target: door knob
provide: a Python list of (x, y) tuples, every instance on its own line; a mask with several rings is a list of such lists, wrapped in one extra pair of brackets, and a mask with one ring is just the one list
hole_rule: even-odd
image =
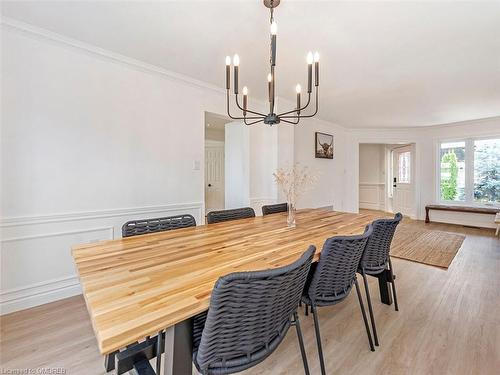
[(209, 187), (213, 186), (209, 183), (208, 186)]

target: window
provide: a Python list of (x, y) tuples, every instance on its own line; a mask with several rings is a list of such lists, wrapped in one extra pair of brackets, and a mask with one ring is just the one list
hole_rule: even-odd
[(441, 143), (440, 152), (440, 194), (441, 200), (450, 201), (465, 201), (465, 142), (456, 142), (452, 143)]
[(411, 175), (410, 171), (411, 159), (410, 160), (411, 152), (409, 151), (405, 152), (403, 152), (398, 155), (398, 182), (401, 183), (405, 183), (409, 184), (410, 182), (410, 175)]
[(475, 202), (486, 203), (491, 202), (496, 203), (500, 203), (500, 139), (489, 139), (485, 140), (474, 140), (474, 198)]
[(462, 202), (468, 204), (485, 205), (500, 204), (500, 138), (492, 138), (488, 139), (468, 139), (452, 142), (441, 142), (439, 148), (439, 200), (446, 202)]

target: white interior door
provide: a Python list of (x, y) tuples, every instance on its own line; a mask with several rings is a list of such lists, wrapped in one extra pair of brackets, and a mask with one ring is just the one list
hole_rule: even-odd
[(393, 212), (400, 212), (404, 215), (413, 216), (414, 210), (414, 192), (413, 155), (411, 146), (407, 146), (399, 148), (393, 150)]
[(224, 156), (224, 145), (222, 142), (218, 143), (219, 142), (212, 144), (207, 144), (205, 148), (205, 200), (206, 212), (224, 209), (224, 203), (225, 199), (224, 194), (224, 187), (225, 183), (224, 172), (225, 163)]

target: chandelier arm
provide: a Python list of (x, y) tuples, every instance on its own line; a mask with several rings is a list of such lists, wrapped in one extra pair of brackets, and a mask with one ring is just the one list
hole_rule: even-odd
[(227, 91), (227, 112), (228, 116), (232, 119), (238, 120), (251, 119), (261, 119), (261, 120), (265, 117), (263, 116), (255, 117), (257, 116), (245, 117), (236, 117), (230, 114), (229, 97), (229, 90), (225, 90)]
[(246, 126), (247, 124), (247, 126), (255, 124), (263, 121), (265, 119), (261, 119), (254, 121), (253, 121), (249, 123), (248, 124), (245, 118), (244, 122)]
[(283, 122), (291, 124), (296, 125), (299, 123), (300, 119), (300, 117), (298, 117), (296, 122), (289, 121), (284, 119), (281, 119), (282, 122), (283, 120)]
[[(236, 103), (238, 107), (241, 111), (247, 112), (260, 116), (265, 117), (267, 116), (263, 114), (258, 112), (252, 111), (248, 109), (243, 109), (240, 105), (238, 99), (238, 94), (235, 94)], [(249, 118), (248, 116), (247, 118)]]
[[(312, 94), (308, 93), (308, 100), (305, 106), (302, 107), (298, 110), (301, 111), (302, 111), (306, 109), (310, 103), (311, 99), (311, 95)], [(289, 111), (278, 114), (278, 118), (279, 117), (290, 114), (291, 113), (297, 112), (297, 109), (295, 109), (290, 111)]]
[(291, 116), (285, 116), (279, 118), (309, 118), (313, 117), (317, 114), (318, 110), (318, 95), (319, 97), (318, 91), (318, 87), (316, 87), (316, 89), (315, 112), (311, 114), (307, 115)]

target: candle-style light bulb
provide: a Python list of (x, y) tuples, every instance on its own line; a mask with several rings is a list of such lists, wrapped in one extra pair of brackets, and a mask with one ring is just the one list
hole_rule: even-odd
[(298, 116), (300, 114), (301, 100), (301, 86), (302, 85), (298, 84), (296, 86), (296, 99), (297, 105), (296, 103), (297, 112)]
[(315, 85), (316, 87), (319, 86), (319, 59), (320, 57), (318, 52), (315, 52), (314, 56), (315, 68)]
[(271, 35), (276, 35), (277, 33), (277, 24), (274, 20), (271, 24), (270, 31)]
[(273, 21), (270, 28), (271, 36), (271, 66), (275, 66), (276, 64), (276, 41), (277, 25), (275, 21)]
[(272, 76), (270, 72), (267, 77), (268, 85), (268, 98), (269, 102), (271, 102), (272, 96)]
[(225, 59), (226, 65), (226, 90), (229, 90), (230, 88), (230, 70), (231, 60), (230, 56), (226, 56), (226, 61)]
[[(314, 59), (312, 52), (308, 52), (307, 57), (307, 64), (312, 64)], [(237, 56), (236, 54), (235, 56)]]
[(246, 108), (247, 110), (247, 102), (248, 88), (245, 86), (244, 86), (242, 91), (243, 95), (243, 114), (245, 117), (247, 113)]
[(308, 86), (307, 92), (310, 93), (312, 92), (312, 66), (314, 57), (313, 56), (312, 52), (309, 52), (307, 56), (308, 72)]
[(239, 62), (239, 57), (236, 53), (233, 58), (233, 62), (234, 68), (233, 67), (234, 77), (234, 94), (238, 94), (238, 82), (239, 84), (238, 75), (239, 66), (240, 60)]

